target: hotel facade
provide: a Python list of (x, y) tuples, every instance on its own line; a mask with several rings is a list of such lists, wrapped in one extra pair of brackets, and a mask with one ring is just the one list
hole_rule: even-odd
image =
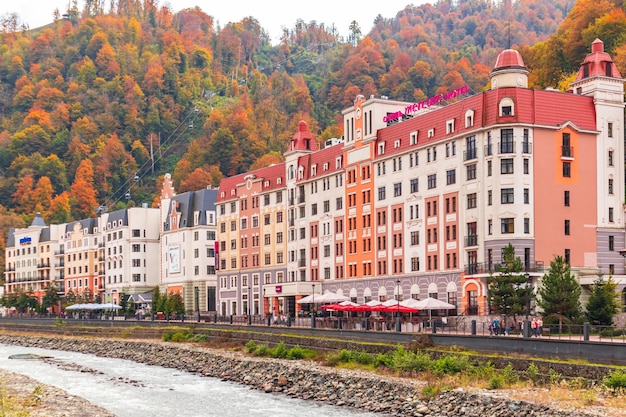
[(299, 315), (303, 307), (296, 302), (305, 295), (331, 290), (360, 303), (375, 299), (436, 297), (456, 305), (458, 315), (488, 315), (487, 279), (502, 261), (503, 248), (512, 243), (533, 286), (538, 283), (556, 254), (564, 257), (585, 288), (600, 275), (613, 276), (624, 299), (625, 276), (624, 261), (620, 251), (624, 248), (624, 81), (600, 40), (595, 40), (569, 92), (528, 89), (528, 72), (518, 51), (503, 50), (491, 72), (490, 90), (471, 95), (465, 86), (418, 103), (395, 102), (386, 98), (356, 96), (353, 106), (343, 111), (344, 137), (320, 149), (305, 122), (301, 122), (282, 163), (222, 180), (217, 199), (220, 268), (217, 273), (220, 314), (246, 314), (249, 300), (263, 307), (263, 313), (278, 312)]

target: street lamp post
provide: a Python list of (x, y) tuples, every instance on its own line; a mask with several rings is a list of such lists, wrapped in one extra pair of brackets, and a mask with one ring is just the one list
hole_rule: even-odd
[(311, 327), (314, 328), (316, 327), (316, 323), (315, 320), (316, 320), (314, 312), (315, 304), (315, 298), (314, 300), (315, 292), (315, 284), (312, 284), (312, 297), (311, 316)]
[(530, 338), (531, 332), (529, 317), (530, 311), (530, 305), (529, 286), (530, 276), (527, 271), (524, 276), (526, 283), (526, 289), (525, 293), (526, 299), (526, 310), (524, 326), (523, 330), (523, 334), (525, 338)]
[(248, 309), (248, 325), (250, 325), (252, 324), (251, 309), (251, 301), (252, 303), (251, 294), (251, 288), (249, 285), (248, 290), (248, 301), (247, 305)]
[(194, 290), (195, 303), (196, 307), (197, 317), (197, 322), (200, 322), (200, 315), (199, 296), (199, 287), (195, 287)]
[(396, 299), (397, 303), (396, 327), (396, 332), (401, 332), (401, 328), (400, 309), (400, 285), (401, 281), (399, 279), (396, 281), (397, 287), (397, 295)]

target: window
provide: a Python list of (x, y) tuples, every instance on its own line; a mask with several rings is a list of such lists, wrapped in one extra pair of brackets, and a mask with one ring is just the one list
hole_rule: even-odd
[(492, 161), (487, 161), (487, 176), (492, 176)]
[(570, 206), (570, 191), (564, 191), (564, 206)]
[(428, 189), (431, 189), (436, 188), (437, 178), (436, 179), (436, 174), (432, 174), (428, 176)]
[(419, 231), (412, 231), (410, 237), (411, 235), (411, 244), (412, 246), (417, 245), (419, 245), (419, 240), (420, 242), (419, 235)]
[(614, 251), (615, 246), (614, 237), (615, 236), (611, 235), (607, 238), (609, 239), (608, 241), (609, 251)]
[(411, 271), (419, 271), (420, 267), (419, 257), (415, 257), (411, 258)]
[(477, 195), (476, 193), (472, 193), (467, 195), (467, 208), (469, 209), (476, 208), (477, 206)]
[(419, 185), (418, 178), (415, 178), (410, 180), (410, 191), (411, 193), (415, 193), (419, 191)]
[(571, 162), (567, 161), (563, 161), (562, 164), (562, 171), (563, 177), (569, 178), (570, 176), (571, 178)]
[(608, 179), (608, 192), (611, 196), (613, 193), (613, 179)]
[(502, 106), (501, 116), (511, 116), (512, 114), (512, 106), (508, 105), (510, 106)]
[(341, 210), (343, 207), (343, 201), (342, 197), (338, 197), (337, 199), (336, 197), (336, 208), (337, 210)]
[(402, 195), (402, 184), (400, 183), (395, 183), (394, 186), (394, 197), (397, 197)]
[(524, 233), (526, 234), (530, 234), (530, 219), (528, 218), (524, 218)]
[(492, 219), (488, 219), (488, 235), (492, 235), (493, 231), (493, 221)]
[(609, 150), (608, 153), (608, 166), (613, 166), (613, 150)]
[(514, 202), (514, 189), (512, 188), (504, 188), (502, 189), (501, 190), (501, 204), (513, 204)]
[(564, 157), (573, 157), (573, 150), (571, 146), (570, 134), (568, 133), (562, 133), (562, 151), (561, 156)]
[(514, 160), (511, 158), (506, 158), (501, 160), (501, 174), (513, 174), (514, 172)]
[(612, 207), (607, 210), (609, 210), (608, 215), (609, 222), (614, 222), (614, 210)]
[(523, 192), (524, 194), (524, 204), (529, 204), (530, 195), (529, 194), (529, 190), (528, 188), (524, 188)]
[(282, 223), (283, 221), (283, 212), (277, 212), (276, 215), (276, 222), (278, 223)]
[(566, 235), (570, 235), (570, 220), (566, 220), (568, 219), (564, 220), (564, 234)]
[(529, 174), (529, 160), (528, 158), (524, 158), (523, 161), (523, 173), (525, 174)]
[(323, 211), (324, 213), (328, 213), (330, 210), (330, 202), (329, 200), (325, 200), (324, 202), (323, 200)]
[(564, 252), (564, 259), (565, 263), (570, 264), (570, 249), (565, 249)]
[(475, 180), (477, 176), (476, 165), (477, 164), (471, 164), (466, 167), (466, 174), (467, 180)]
[(487, 191), (488, 195), (488, 203), (487, 201), (488, 206), (491, 206), (492, 204), (492, 190), (489, 190)]
[(529, 133), (529, 129), (525, 128), (524, 130), (523, 128), (522, 148), (522, 153), (530, 153)]
[(610, 138), (614, 137), (613, 136), (613, 123), (611, 122), (609, 122), (607, 126), (607, 136)]
[(513, 133), (513, 129), (501, 129), (500, 153), (514, 153), (515, 151)]
[(455, 184), (456, 182), (456, 170), (454, 169), (450, 170), (448, 170), (446, 174), (447, 180), (447, 185)]
[(502, 219), (501, 220), (501, 233), (504, 234), (509, 234), (514, 233), (514, 218), (504, 218)]

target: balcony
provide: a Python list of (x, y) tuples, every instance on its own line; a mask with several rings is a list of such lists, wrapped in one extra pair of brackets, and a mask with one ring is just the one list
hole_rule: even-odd
[(506, 141), (508, 142), (501, 142), (498, 144), (499, 154), (508, 154), (515, 153), (515, 144), (514, 142), (510, 142)]
[(298, 204), (302, 204), (305, 203), (305, 195), (299, 195), (298, 200)]
[(562, 146), (561, 149), (561, 157), (568, 158), (574, 158), (574, 151), (573, 147), (569, 146)]
[[(495, 273), (499, 272), (506, 264), (493, 262), (495, 263), (476, 263), (470, 264), (465, 267), (465, 275), (473, 275)], [(544, 265), (543, 261), (538, 261), (534, 262), (529, 262), (525, 264), (523, 270), (518, 273), (523, 274), (527, 272), (536, 272), (540, 271), (544, 269)]]
[(532, 154), (532, 143), (526, 142), (522, 142), (522, 153), (525, 154)]
[(306, 259), (300, 259), (298, 262), (298, 266), (300, 267), (304, 267), (308, 266), (306, 264)]
[(477, 159), (477, 149), (475, 148), (471, 148), (463, 152), (463, 160), (466, 161), (470, 160)]
[(492, 146), (493, 145), (489, 144), (487, 146), (486, 144), (484, 148), (485, 156), (489, 156), (493, 155)]
[(478, 246), (478, 235), (476, 234), (472, 235), (470, 235), (465, 237), (465, 247)]

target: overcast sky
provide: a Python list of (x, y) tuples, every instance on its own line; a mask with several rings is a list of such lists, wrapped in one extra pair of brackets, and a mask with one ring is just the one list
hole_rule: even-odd
[[(351, 21), (356, 19), (364, 35), (372, 28), (375, 17), (379, 14), (386, 18), (392, 18), (408, 4), (434, 3), (434, 0), (369, 0), (365, 2), (355, 2), (343, 0), (319, 0), (307, 1), (261, 0), (160, 0), (159, 5), (168, 4), (176, 12), (186, 8), (200, 7), (203, 11), (212, 16), (222, 27), (230, 22), (237, 22), (250, 15), (258, 20), (262, 28), (268, 31), (275, 45), (280, 35), (282, 26), (292, 28), (297, 19), (301, 18), (307, 23), (314, 20), (328, 27), (334, 23), (340, 34), (345, 37), (348, 35), (348, 28)], [(53, 12), (57, 7), (63, 15), (71, 0), (0, 0), (0, 16), (15, 12), (31, 29), (50, 23), (53, 19)], [(78, 4), (81, 9), (85, 1), (79, 0)], [(107, 9), (111, 1), (105, 0)]]

